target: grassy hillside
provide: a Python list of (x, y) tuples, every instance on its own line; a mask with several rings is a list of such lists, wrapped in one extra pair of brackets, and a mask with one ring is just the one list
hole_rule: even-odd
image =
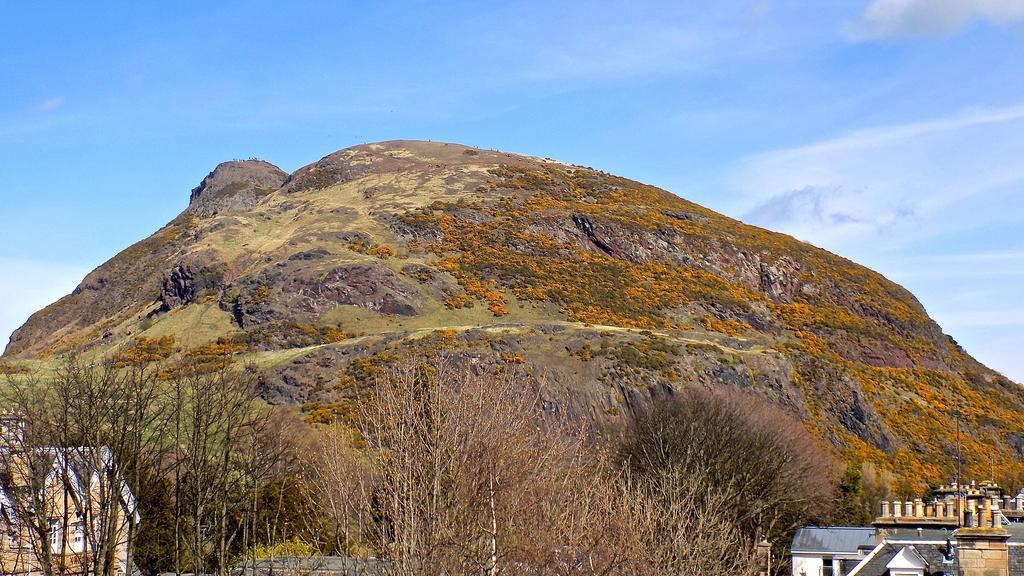
[(83, 346), (91, 354), (107, 353), (138, 337), (173, 336), (182, 350), (217, 341), (237, 346), (266, 370), (265, 398), (302, 404), (310, 419), (345, 418), (380, 366), (442, 347), (463, 354), (468, 362), (515, 362), (546, 382), (550, 395), (580, 418), (625, 418), (633, 407), (684, 386), (725, 385), (751, 389), (798, 414), (815, 433), (848, 459), (895, 472), (907, 491), (918, 481), (938, 482), (951, 473), (955, 410), (963, 422), (968, 467), (981, 476), (994, 463), (1011, 484), (1024, 472), (1024, 432), (1021, 388), (976, 362), (943, 333), (909, 292), (864, 267), (792, 238), (738, 222), (656, 188), (588, 168), (450, 144), (389, 141), (341, 150), (287, 176), (263, 161), (224, 164), (204, 180), (189, 209), (164, 228), (92, 272), (75, 292), (34, 315), (11, 339), (4, 361), (45, 367), (46, 358), (64, 349)]

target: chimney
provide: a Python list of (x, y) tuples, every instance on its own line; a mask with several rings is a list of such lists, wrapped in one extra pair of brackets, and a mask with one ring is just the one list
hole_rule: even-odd
[(946, 514), (945, 508), (945, 504), (942, 500), (935, 501), (935, 516), (940, 518), (944, 518)]
[(916, 515), (913, 506), (913, 502), (908, 500), (904, 504), (904, 512), (907, 517)]
[(890, 502), (884, 499), (881, 503), (881, 512), (880, 517), (886, 518), (890, 516)]
[(902, 503), (896, 499), (892, 504), (893, 506), (893, 516), (897, 518), (901, 517), (902, 513)]
[(1008, 547), (1009, 533), (1001, 527), (982, 528), (963, 527), (958, 529), (952, 534), (956, 540), (956, 547), (959, 557), (960, 576), (1010, 576)]
[(755, 549), (759, 567), (759, 576), (767, 576), (771, 574), (772, 566), (771, 544), (766, 540), (763, 539), (757, 543)]
[(923, 517), (925, 512), (924, 507), (924, 501), (920, 498), (916, 498), (913, 503), (914, 507), (914, 517)]

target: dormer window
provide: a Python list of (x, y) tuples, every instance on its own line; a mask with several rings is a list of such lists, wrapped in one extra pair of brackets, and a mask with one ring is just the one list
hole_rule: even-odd
[(889, 576), (923, 576), (927, 565), (923, 558), (918, 553), (913, 546), (905, 546), (892, 558), (886, 566), (887, 567)]

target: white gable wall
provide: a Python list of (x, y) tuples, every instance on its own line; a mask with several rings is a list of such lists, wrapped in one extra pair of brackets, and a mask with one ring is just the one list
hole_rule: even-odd
[(791, 558), (792, 576), (829, 576), (841, 574), (838, 558), (834, 558), (830, 555), (826, 555), (805, 553), (794, 553)]
[(823, 560), (821, 556), (799, 555), (793, 554), (791, 563), (793, 576), (821, 576), (823, 564)]

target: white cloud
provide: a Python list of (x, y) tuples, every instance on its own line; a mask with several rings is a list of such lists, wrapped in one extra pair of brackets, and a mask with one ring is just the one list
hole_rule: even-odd
[[(981, 223), (993, 215), (990, 210), (1003, 211), (999, 202), (984, 203), (981, 198), (996, 199), (1024, 190), (1024, 166), (1019, 161), (1019, 151), (1024, 148), (1024, 105), (993, 110), (973, 111), (935, 120), (867, 129), (802, 147), (772, 151), (745, 159), (733, 174), (733, 187), (739, 191), (738, 202), (731, 211), (754, 224), (779, 229), (837, 250), (883, 234), (886, 246), (891, 248), (926, 237), (939, 230), (945, 232)], [(981, 203), (981, 208), (962, 213), (965, 203), (971, 207)]]
[(1018, 160), (1024, 147), (1024, 106), (990, 110), (977, 110), (922, 122), (869, 128), (804, 146), (767, 152), (744, 159), (733, 171), (731, 185), (738, 199), (725, 210), (753, 224), (780, 230), (853, 259), (879, 271), (913, 291), (937, 321), (971, 352), (1018, 381), (1024, 381), (1024, 362), (1007, 347), (993, 346), (993, 339), (1019, 342), (1024, 334), (1024, 313), (1020, 300), (1020, 286), (1024, 285), (1024, 242), (1017, 231), (1024, 228), (1024, 165)]
[(982, 21), (997, 25), (1006, 25), (1024, 22), (1024, 3), (1020, 0), (872, 0), (864, 10), (859, 20), (847, 24), (843, 31), (853, 40), (880, 39), (892, 39), (906, 37), (940, 37), (957, 33), (974, 21)]
[(31, 314), (71, 292), (88, 271), (88, 267), (81, 265), (4, 258), (0, 258), (0, 267), (4, 272), (0, 277), (0, 352), (6, 346), (11, 333), (25, 322)]

